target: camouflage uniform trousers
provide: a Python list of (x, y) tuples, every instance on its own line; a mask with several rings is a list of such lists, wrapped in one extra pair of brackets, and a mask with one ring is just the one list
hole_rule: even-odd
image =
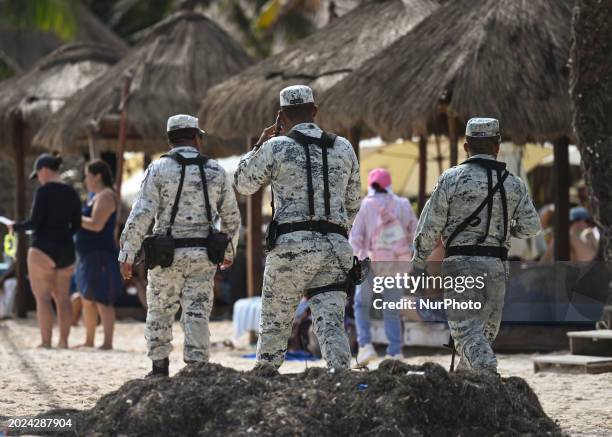
[(204, 248), (176, 249), (173, 264), (166, 268), (156, 267), (148, 271), (147, 301), (148, 307), (145, 330), (145, 337), (148, 348), (148, 356), (153, 360), (160, 360), (168, 357), (172, 349), (172, 326), (180, 304), (182, 310), (181, 323), (185, 334), (183, 355), (185, 363), (198, 362), (207, 362), (209, 358), (209, 319), (213, 302), (213, 280), (217, 267), (210, 262)]
[(467, 289), (460, 293), (453, 289), (445, 289), (445, 299), (454, 299), (457, 303), (470, 301), (482, 303), (481, 310), (463, 310), (447, 309), (448, 324), (460, 359), (456, 370), (466, 370), (470, 369), (497, 372), (497, 360), (492, 348), (493, 343), (499, 331), (502, 315), (506, 284), (506, 267), (504, 262), (495, 258), (483, 257), (454, 256), (445, 259), (442, 265), (443, 275), (455, 277), (483, 277), (485, 286), (482, 290), (477, 288)]
[[(276, 247), (267, 255), (262, 295), (262, 309), (259, 340), (257, 347), (257, 363), (269, 362), (278, 368), (283, 363), (297, 305), (307, 289), (329, 285), (344, 281), (346, 277), (345, 273), (352, 265), (352, 250), (347, 240), (336, 234), (330, 234), (326, 237), (320, 234), (308, 232), (296, 232), (279, 237)], [(318, 339), (323, 356), (329, 368), (346, 369), (350, 367), (351, 352), (344, 326), (344, 320), (347, 292), (339, 290), (320, 293), (309, 299), (309, 304), (312, 314), (313, 329)]]

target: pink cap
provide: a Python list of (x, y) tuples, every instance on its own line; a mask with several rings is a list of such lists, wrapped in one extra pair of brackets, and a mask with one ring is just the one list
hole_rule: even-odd
[(374, 183), (378, 183), (381, 188), (388, 188), (391, 184), (391, 176), (389, 172), (385, 169), (381, 168), (377, 168), (370, 171), (368, 175), (368, 186), (370, 186)]

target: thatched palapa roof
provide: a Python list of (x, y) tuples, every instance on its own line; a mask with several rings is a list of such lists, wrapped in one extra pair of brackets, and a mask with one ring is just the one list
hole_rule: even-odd
[(568, 88), (568, 59), (573, 0), (488, 0), (477, 2), (470, 0), (456, 0), (441, 7), (406, 35), (367, 62), (324, 96), (320, 103), (322, 114), (338, 124), (348, 126), (360, 121), (387, 138), (409, 137), (422, 131), (425, 125), (431, 126), (439, 113), (440, 96), (446, 92), (450, 109), (463, 122), (474, 116), (492, 116), (500, 119), (503, 138), (512, 138), (515, 142), (553, 140), (562, 135), (571, 135), (571, 109)]
[(436, 9), (438, 4), (432, 0), (370, 0), (312, 35), (299, 41), (281, 52), (259, 63), (212, 89), (205, 97), (199, 115), (209, 130), (223, 137), (230, 137), (238, 133), (243, 136), (259, 135), (263, 128), (273, 123), (278, 106), (278, 93), (283, 87), (299, 83), (310, 85), (317, 94), (329, 88), (359, 66), (367, 59), (389, 45)]
[(181, 11), (156, 24), (124, 58), (97, 81), (70, 99), (60, 112), (54, 115), (34, 139), (36, 143), (48, 148), (73, 149), (86, 146), (86, 132), (93, 125), (98, 131), (95, 140), (99, 148), (116, 148), (121, 93), (127, 73), (132, 76), (131, 88), (128, 106), (128, 142), (125, 150), (154, 152), (163, 151), (167, 146), (165, 127), (168, 116), (178, 113), (188, 113), (195, 114), (202, 97), (209, 88), (248, 66), (251, 61), (242, 48), (213, 21), (199, 13)]
[(99, 77), (114, 63), (118, 60), (119, 55), (115, 49), (111, 47), (86, 43), (70, 43), (56, 50), (41, 60), (29, 71), (21, 75), (14, 76), (0, 83), (0, 149), (10, 147), (11, 115), (15, 110), (22, 113), (25, 123), (25, 140), (29, 141), (50, 115), (61, 107), (67, 99)]
[[(40, 59), (59, 47), (64, 43), (56, 34), (28, 28), (15, 28), (4, 25), (0, 29), (0, 51), (8, 57), (22, 70), (26, 70), (32, 67)], [(74, 41), (106, 45), (120, 52), (127, 50), (125, 42), (104, 25), (88, 8), (76, 2), (75, 18), (77, 26)]]

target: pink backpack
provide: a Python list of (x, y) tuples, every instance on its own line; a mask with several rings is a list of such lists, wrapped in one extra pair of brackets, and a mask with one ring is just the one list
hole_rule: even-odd
[(394, 212), (398, 200), (394, 198), (393, 201), (386, 202), (380, 205), (378, 215), (372, 235), (371, 240), (371, 257), (372, 261), (390, 261), (411, 260), (412, 256), (410, 236)]

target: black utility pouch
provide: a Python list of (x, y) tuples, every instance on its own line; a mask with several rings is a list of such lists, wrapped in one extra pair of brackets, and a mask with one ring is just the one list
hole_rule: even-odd
[(274, 249), (276, 245), (278, 227), (278, 223), (276, 220), (272, 220), (268, 225), (266, 233), (266, 249), (268, 252)]
[(226, 250), (230, 242), (230, 238), (226, 234), (217, 232), (211, 232), (207, 238), (207, 254), (211, 263), (218, 264), (224, 261), (225, 255)]
[(354, 285), (358, 285), (363, 283), (367, 277), (370, 270), (370, 265), (371, 261), (370, 258), (366, 258), (363, 260), (358, 260), (358, 258), (354, 256), (353, 259), (353, 267), (349, 270), (348, 275), (349, 282)]
[(144, 239), (143, 244), (145, 259), (145, 268), (150, 269), (159, 266), (163, 268), (169, 267), (173, 264), (175, 245), (172, 235), (149, 235)]

